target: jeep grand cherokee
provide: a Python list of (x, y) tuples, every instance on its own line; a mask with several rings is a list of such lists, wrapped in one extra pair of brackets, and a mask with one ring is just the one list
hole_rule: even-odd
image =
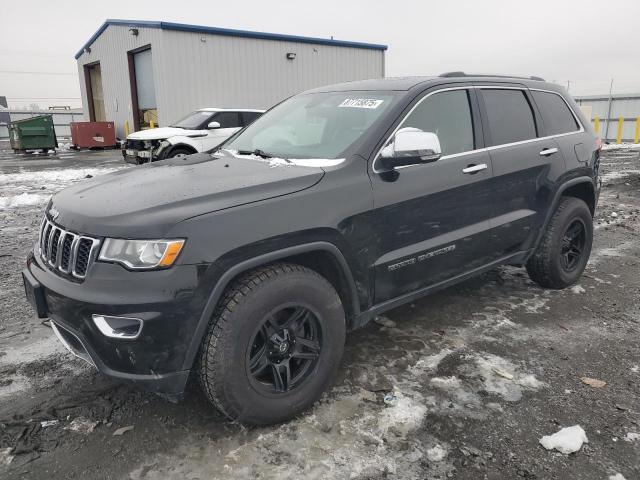
[(279, 104), (213, 152), (170, 159), (92, 179), (57, 193), (46, 209), (38, 240), (23, 272), (26, 292), (39, 317), (50, 317), (55, 334), (73, 352), (109, 376), (132, 380), (173, 398), (181, 395), (191, 371), (195, 370), (208, 399), (228, 417), (255, 425), (286, 420), (312, 405), (330, 383), (339, 366), (347, 331), (360, 327), (380, 313), (503, 264), (525, 266), (532, 279), (546, 288), (564, 288), (578, 280), (589, 258), (593, 232), (592, 220), (598, 197), (599, 140), (569, 95), (560, 87), (537, 78), (470, 76), (459, 72), (438, 77), (370, 80), (323, 87), (299, 94)]

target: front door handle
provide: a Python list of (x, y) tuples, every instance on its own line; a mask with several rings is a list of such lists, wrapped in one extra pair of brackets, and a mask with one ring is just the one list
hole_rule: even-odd
[(466, 174), (474, 174), (480, 171), (484, 170), (488, 168), (486, 164), (482, 163), (484, 164), (474, 164), (470, 165), (465, 168), (462, 169), (462, 172)]
[(558, 148), (544, 148), (543, 150), (539, 152), (539, 155), (542, 156), (548, 156), (558, 152)]

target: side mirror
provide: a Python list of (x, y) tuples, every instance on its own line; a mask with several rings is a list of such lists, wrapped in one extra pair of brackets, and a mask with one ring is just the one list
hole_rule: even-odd
[(397, 167), (411, 165), (427, 163), (437, 161), (442, 155), (441, 147), (438, 136), (434, 133), (430, 132), (424, 132), (415, 128), (406, 128), (398, 130), (395, 135), (392, 141), (382, 149), (380, 158), (385, 168), (392, 170)]
[(211, 121), (207, 126), (208, 129), (216, 129), (221, 127), (220, 123), (216, 121)]

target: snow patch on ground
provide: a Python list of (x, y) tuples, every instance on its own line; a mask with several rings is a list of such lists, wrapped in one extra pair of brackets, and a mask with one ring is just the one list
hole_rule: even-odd
[(581, 286), (579, 285), (575, 285), (570, 288), (570, 290), (575, 294), (579, 294), (586, 293), (586, 290)]
[(65, 184), (77, 180), (85, 178), (89, 175), (93, 177), (119, 170), (121, 168), (69, 168), (71, 169), (55, 170), (27, 171), (10, 174), (3, 174), (0, 178), (0, 184), (23, 183), (28, 183), (40, 186), (46, 186), (52, 183), (58, 184), (62, 183)]
[(633, 442), (637, 440), (640, 440), (640, 433), (633, 432), (629, 432), (625, 435), (624, 440), (628, 442)]
[(611, 181), (623, 179), (632, 175), (640, 174), (640, 170), (632, 169), (627, 169), (625, 170), (619, 170), (610, 172), (600, 175), (600, 179), (605, 183), (611, 182)]
[(59, 353), (65, 353), (65, 349), (52, 332), (51, 335), (41, 338), (40, 340), (22, 345), (9, 346), (5, 351), (5, 355), (0, 356), (0, 365), (11, 365), (28, 363), (37, 360)]
[(32, 194), (24, 192), (17, 195), (4, 197), (0, 197), (0, 210), (14, 208), (39, 205), (46, 203), (50, 199), (51, 195)]
[(584, 443), (588, 443), (588, 439), (584, 430), (578, 425), (575, 426), (564, 428), (552, 435), (542, 437), (539, 442), (545, 449), (550, 450), (555, 449), (564, 454), (574, 453), (580, 450), (580, 449)]
[[(405, 435), (422, 424), (426, 410), (419, 399), (397, 390), (399, 400), (395, 406), (380, 406), (374, 410), (369, 402), (365, 408), (363, 395), (349, 395), (330, 401), (323, 401), (313, 409), (311, 413), (275, 428), (246, 431), (240, 443), (235, 439), (194, 443), (179, 448), (174, 457), (164, 456), (153, 460), (153, 467), (144, 466), (130, 473), (130, 478), (162, 479), (169, 478), (181, 478), (181, 458), (188, 459), (186, 470), (193, 477), (216, 479), (296, 479), (303, 477), (312, 479), (331, 478), (339, 479), (376, 477), (402, 473), (403, 478), (420, 478), (420, 460), (428, 450), (416, 440), (408, 440)], [(447, 452), (438, 455), (442, 461)], [(286, 461), (274, 462), (278, 458)]]
[(622, 474), (618, 473), (615, 474), (610, 476), (609, 475), (609, 480), (626, 480), (626, 479)]
[(604, 151), (621, 150), (640, 150), (640, 144), (634, 143), (622, 143), (620, 144), (603, 144), (602, 146), (602, 150)]
[(601, 248), (595, 251), (592, 251), (588, 264), (588, 266), (593, 266), (597, 265), (600, 261), (609, 257), (621, 257), (626, 255), (626, 251), (637, 246), (637, 242), (633, 241), (626, 241), (614, 247)]

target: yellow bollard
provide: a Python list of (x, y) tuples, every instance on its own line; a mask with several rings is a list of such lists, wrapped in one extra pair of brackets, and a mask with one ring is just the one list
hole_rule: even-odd
[(640, 117), (637, 117), (636, 121), (636, 125), (634, 139), (634, 143), (639, 143), (640, 137)]
[(596, 136), (599, 136), (600, 134), (600, 121), (599, 116), (595, 116), (594, 119), (594, 128)]
[(153, 129), (155, 128), (155, 125), (153, 120), (151, 120), (150, 123), (150, 128)]
[(623, 131), (624, 119), (623, 117), (619, 117), (618, 123), (617, 138), (617, 144), (621, 144), (622, 142), (622, 135)]
[(129, 136), (130, 131), (129, 128), (129, 124), (128, 119), (126, 122), (125, 120), (124, 126), (125, 134), (125, 138)]

